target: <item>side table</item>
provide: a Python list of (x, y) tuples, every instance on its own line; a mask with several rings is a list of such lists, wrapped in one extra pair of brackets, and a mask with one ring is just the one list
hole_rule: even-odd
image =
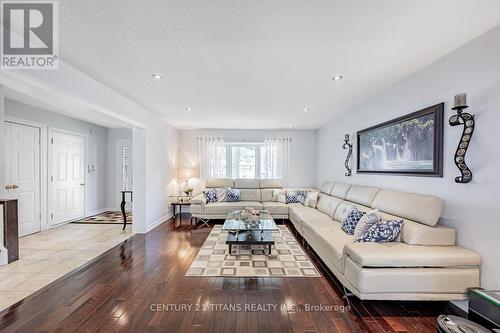
[[(182, 221), (182, 207), (188, 207), (192, 204), (189, 202), (178, 201), (171, 203), (171, 204), (173, 208), (174, 218), (175, 220), (179, 215), (179, 222), (181, 225)], [(177, 214), (177, 211), (177, 207), (179, 207), (179, 210)]]

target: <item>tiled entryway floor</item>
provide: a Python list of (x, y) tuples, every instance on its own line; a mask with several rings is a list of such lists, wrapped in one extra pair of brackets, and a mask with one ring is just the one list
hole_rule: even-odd
[(6, 308), (75, 269), (79, 267), (132, 236), (132, 227), (128, 225), (123, 232), (121, 225), (95, 225), (67, 224), (60, 227), (24, 237), (20, 239), (20, 259), (13, 263), (0, 267), (0, 311)]

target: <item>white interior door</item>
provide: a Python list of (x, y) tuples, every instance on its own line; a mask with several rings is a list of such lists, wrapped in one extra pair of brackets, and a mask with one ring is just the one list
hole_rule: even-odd
[(51, 196), (50, 200), (51, 206), (51, 225), (57, 224), (77, 219), (84, 216), (85, 180), (85, 137), (79, 136), (57, 131), (52, 131), (51, 148), (51, 175), (50, 179), (51, 185)]
[[(117, 182), (117, 207), (120, 207), (121, 201), (122, 200), (121, 191), (125, 190), (128, 191), (132, 191), (132, 140), (126, 139), (118, 139), (116, 143), (116, 147), (117, 153), (116, 159), (117, 163), (116, 164), (117, 170), (116, 174), (118, 175)], [(132, 202), (127, 201), (125, 206), (126, 211), (132, 211)], [(130, 196), (127, 194), (127, 199), (128, 201)]]
[(40, 170), (40, 129), (35, 127), (13, 123), (6, 122), (6, 172), (6, 185), (11, 188), (6, 188), (6, 193), (9, 198), (18, 200), (19, 237), (41, 231)]

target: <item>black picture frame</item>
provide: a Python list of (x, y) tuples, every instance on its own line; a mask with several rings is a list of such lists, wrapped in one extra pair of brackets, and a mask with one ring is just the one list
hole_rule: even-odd
[[(385, 122), (365, 129), (357, 132), (357, 173), (364, 174), (378, 174), (397, 175), (416, 176), (439, 177), (443, 177), (443, 153), (444, 117), (444, 103), (440, 103), (421, 110)], [(374, 131), (406, 122), (423, 117), (428, 115), (432, 115), (434, 119), (434, 126), (433, 130), (434, 136), (432, 157), (433, 155), (433, 168), (428, 170), (420, 169), (372, 169), (362, 168), (360, 162), (360, 157), (361, 151), (360, 146), (361, 142), (360, 137)]]

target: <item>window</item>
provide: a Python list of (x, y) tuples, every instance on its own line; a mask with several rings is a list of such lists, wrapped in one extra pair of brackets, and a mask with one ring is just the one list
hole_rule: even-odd
[(288, 170), (290, 155), (290, 138), (266, 138), (262, 143), (236, 142), (229, 142), (217, 137), (197, 137), (198, 145), (198, 155), (200, 163), (200, 174), (204, 179), (215, 178), (281, 179), (284, 184), (288, 184)]
[(263, 151), (265, 148), (262, 143), (226, 143), (226, 160), (225, 164), (226, 168), (226, 178), (246, 178), (250, 179), (257, 178), (268, 178), (263, 174), (262, 161)]
[(123, 146), (122, 149), (121, 153), (122, 165), (121, 175), (122, 181), (122, 190), (127, 191), (125, 190), (129, 190), (130, 179), (129, 168), (129, 151), (127, 146)]

